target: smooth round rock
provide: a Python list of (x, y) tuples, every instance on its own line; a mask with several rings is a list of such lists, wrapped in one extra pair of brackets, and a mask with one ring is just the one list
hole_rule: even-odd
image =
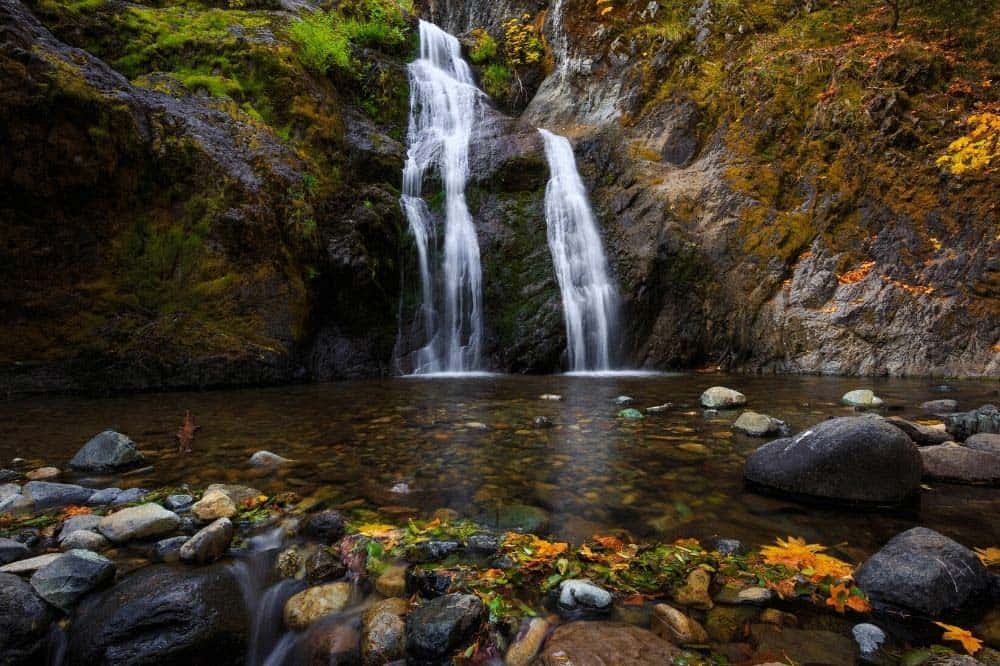
[(879, 398), (869, 389), (856, 389), (844, 394), (841, 399), (842, 403), (849, 406), (864, 408), (876, 408), (883, 405), (883, 401)]
[(611, 593), (585, 579), (573, 579), (562, 581), (559, 587), (558, 598), (559, 612), (565, 616), (577, 619), (585, 617), (597, 617), (606, 615), (610, 612), (613, 599)]
[(148, 490), (141, 488), (132, 488), (120, 492), (111, 503), (112, 507), (116, 507), (141, 501), (148, 494)]
[(361, 649), (363, 663), (367, 666), (374, 666), (404, 659), (406, 651), (405, 616), (408, 611), (408, 604), (406, 600), (398, 598), (389, 598), (374, 603), (364, 614), (362, 621)]
[(920, 454), (923, 462), (924, 478), (937, 481), (982, 485), (1000, 485), (1000, 455), (951, 443), (936, 446), (921, 447)]
[(107, 549), (110, 545), (109, 541), (103, 536), (96, 532), (88, 530), (76, 530), (60, 540), (60, 549), (65, 551), (72, 550), (84, 550), (98, 552)]
[(25, 474), (25, 478), (30, 481), (43, 481), (52, 480), (60, 476), (61, 472), (57, 467), (42, 467), (30, 471)]
[(132, 440), (125, 435), (112, 430), (106, 430), (92, 438), (78, 451), (69, 464), (72, 469), (94, 473), (106, 473), (119, 472), (137, 467), (145, 463), (145, 459)]
[(221, 558), (227, 551), (234, 535), (234, 528), (232, 522), (227, 518), (220, 518), (198, 532), (180, 546), (179, 557), (182, 561), (200, 564), (205, 564), (213, 562)]
[(123, 543), (134, 540), (152, 538), (169, 534), (176, 530), (180, 524), (180, 520), (178, 516), (157, 504), (149, 503), (120, 510), (103, 518), (98, 527), (99, 531), (112, 542)]
[(1000, 456), (1000, 434), (984, 433), (978, 433), (967, 438), (964, 443), (967, 448)]
[(193, 496), (186, 494), (175, 494), (167, 497), (164, 501), (164, 506), (169, 510), (176, 512), (184, 510), (191, 507), (194, 502)]
[(299, 631), (306, 629), (310, 624), (324, 616), (344, 610), (350, 600), (351, 590), (350, 584), (343, 582), (336, 582), (307, 589), (292, 596), (286, 603), (284, 610), (284, 623), (289, 629)]
[(205, 492), (202, 498), (191, 507), (192, 513), (203, 521), (213, 521), (220, 518), (232, 518), (237, 512), (237, 507), (229, 496), (220, 490), (210, 490)]
[(703, 392), (700, 398), (700, 403), (703, 407), (711, 409), (729, 409), (742, 406), (747, 403), (747, 399), (745, 395), (727, 387), (716, 386), (710, 388)]
[(51, 508), (56, 508), (68, 505), (86, 505), (94, 491), (78, 485), (57, 483), (42, 481), (30, 481), (23, 486), (22, 494), (33, 502), (36, 511), (44, 511)]
[(23, 543), (4, 537), (0, 537), (0, 565), (4, 565), (27, 558), (29, 553), (28, 547)]
[(106, 506), (112, 504), (123, 491), (119, 488), (112, 487), (96, 491), (87, 502), (88, 506)]
[(540, 650), (550, 626), (548, 620), (538, 617), (524, 619), (518, 632), (505, 655), (504, 666), (529, 666)]
[(283, 465), (292, 461), (274, 453), (262, 450), (254, 453), (249, 460), (249, 464), (253, 466), (264, 467), (274, 467)]
[(787, 430), (787, 426), (784, 422), (765, 414), (749, 411), (744, 411), (733, 424), (733, 429), (748, 435), (756, 437), (763, 437), (768, 435), (777, 434)]
[(885, 642), (887, 637), (884, 631), (875, 625), (868, 623), (863, 623), (854, 626), (852, 629), (852, 635), (857, 643), (862, 658), (869, 659), (875, 657), (881, 647)]

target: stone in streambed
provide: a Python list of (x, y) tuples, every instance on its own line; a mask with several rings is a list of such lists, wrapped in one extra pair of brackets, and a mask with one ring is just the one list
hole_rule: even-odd
[(53, 611), (34, 591), (31, 586), (16, 575), (0, 573), (0, 663), (12, 664), (44, 663), (40, 655), (45, 636), (54, 616)]
[(936, 415), (944, 415), (956, 412), (958, 407), (957, 401), (952, 399), (941, 399), (924, 402), (919, 407), (926, 412)]
[(408, 594), (415, 594), (426, 599), (430, 599), (442, 596), (448, 593), (452, 584), (452, 574), (443, 570), (427, 569), (421, 566), (407, 568), (406, 575), (406, 590)]
[(164, 501), (165, 508), (172, 511), (177, 512), (185, 510), (191, 507), (194, 502), (193, 496), (186, 494), (175, 494), (167, 497)]
[(751, 411), (745, 411), (739, 417), (733, 425), (733, 429), (751, 436), (759, 437), (786, 432), (789, 428), (784, 422), (770, 416)]
[(487, 510), (476, 517), (475, 522), (485, 527), (494, 529), (499, 533), (510, 531), (535, 534), (541, 534), (547, 531), (550, 520), (548, 512), (538, 507), (516, 504), (505, 504), (494, 510)]
[(410, 614), (406, 620), (406, 643), (408, 654), (419, 660), (442, 661), (467, 643), (477, 630), (485, 618), (485, 608), (482, 601), (476, 595), (466, 594), (449, 594), (424, 603)]
[(179, 554), (180, 560), (191, 563), (204, 564), (213, 562), (221, 558), (227, 551), (234, 535), (234, 528), (232, 522), (227, 518), (219, 518), (195, 534), (180, 547)]
[(877, 408), (883, 406), (883, 401), (879, 398), (870, 389), (858, 389), (847, 392), (841, 399), (841, 402), (846, 405), (859, 408)]
[(150, 558), (157, 562), (177, 562), (180, 558), (180, 551), (184, 544), (188, 541), (189, 537), (181, 535), (181, 536), (170, 537), (156, 542), (151, 549)]
[(704, 407), (710, 409), (730, 409), (742, 406), (747, 403), (747, 399), (745, 395), (735, 390), (719, 386), (709, 388), (703, 392), (700, 398), (700, 404)]
[(993, 405), (984, 405), (976, 410), (967, 412), (950, 414), (945, 417), (946, 429), (958, 441), (964, 441), (977, 433), (1000, 434), (1000, 409)]
[(69, 643), (66, 653), (69, 666), (91, 666), (95, 664), (160, 664), (164, 665), (209, 664), (216, 666), (236, 666), (244, 662), (248, 644), (250, 617), (239, 580), (233, 569), (223, 565), (192, 568), (179, 568), (155, 564), (131, 574), (112, 588), (82, 603), (69, 630)]
[(108, 430), (99, 434), (86, 443), (77, 453), (69, 463), (71, 468), (80, 471), (95, 473), (104, 473), (119, 472), (137, 467), (145, 463), (145, 459), (132, 440), (126, 436), (113, 430)]
[(262, 450), (254, 453), (249, 460), (249, 465), (260, 467), (275, 467), (287, 464), (290, 460), (274, 453)]
[(319, 539), (327, 543), (332, 543), (342, 538), (345, 533), (346, 523), (342, 513), (335, 510), (325, 510), (310, 516), (305, 526), (305, 533), (309, 536)]
[(297, 631), (305, 630), (313, 621), (330, 614), (341, 612), (347, 606), (350, 599), (351, 589), (350, 584), (343, 582), (336, 582), (307, 589), (292, 596), (286, 603), (284, 610), (284, 621), (287, 628)]
[(150, 503), (120, 510), (103, 518), (99, 524), (98, 529), (103, 535), (113, 542), (118, 543), (167, 535), (177, 529), (180, 523), (180, 517), (157, 504)]
[(0, 567), (0, 573), (23, 574), (33, 573), (38, 570), (65, 556), (65, 553), (50, 553), (29, 558), (17, 560)]
[(327, 547), (319, 547), (305, 559), (305, 575), (307, 580), (313, 584), (342, 578), (347, 572), (346, 567), (339, 556), (339, 552)]
[(533, 421), (533, 426), (538, 429), (546, 429), (554, 427), (553, 421), (549, 418), (545, 416), (536, 416)]
[(220, 490), (214, 490), (210, 491), (206, 491), (201, 499), (192, 505), (191, 510), (193, 514), (203, 521), (212, 521), (222, 518), (230, 518), (237, 514), (237, 507), (229, 496)]
[(14, 494), (0, 501), (0, 514), (5, 514), (16, 515), (33, 512), (35, 510), (35, 506), (31, 499), (21, 494)]
[(576, 619), (589, 618), (596, 618), (608, 615), (611, 611), (613, 599), (611, 593), (585, 579), (563, 580), (558, 589), (558, 611), (565, 617)]
[(30, 580), (31, 586), (39, 596), (54, 606), (68, 613), (79, 599), (90, 592), (108, 583), (114, 578), (116, 567), (112, 561), (88, 550), (72, 550), (50, 564), (36, 571)]
[(767, 660), (783, 663), (810, 664), (822, 664), (826, 666), (855, 666), (859, 653), (858, 647), (852, 639), (837, 633), (826, 631), (806, 630), (761, 624), (751, 625), (751, 638), (757, 648), (752, 663), (762, 663)]
[(390, 598), (374, 603), (363, 615), (361, 643), (362, 663), (366, 666), (376, 666), (404, 659), (406, 652), (406, 623), (404, 618), (408, 610), (408, 604), (406, 600), (398, 598)]
[(111, 503), (111, 506), (116, 507), (141, 501), (148, 493), (148, 490), (141, 488), (132, 488), (121, 492), (120, 492)]
[(46, 482), (48, 481), (32, 481), (25, 484), (22, 489), (22, 494), (33, 502), (35, 510), (42, 511), (52, 508), (56, 508), (68, 505), (85, 505), (93, 494), (93, 490), (78, 485)]
[(971, 436), (965, 440), (964, 444), (967, 448), (996, 455), (1000, 455), (1000, 434), (980, 433)]
[(875, 625), (868, 623), (862, 623), (852, 627), (852, 635), (856, 642), (862, 659), (866, 661), (874, 660), (878, 655), (880, 648), (885, 642), (887, 637), (884, 631)]
[(711, 582), (711, 575), (703, 569), (697, 567), (688, 576), (684, 585), (673, 591), (672, 597), (678, 604), (704, 610), (710, 610), (714, 605), (709, 594), (709, 589)]
[(496, 553), (499, 548), (499, 541), (497, 537), (489, 534), (477, 534), (469, 537), (465, 546), (469, 552), (482, 555), (491, 555)]
[(376, 579), (375, 584), (376, 590), (381, 594), (387, 597), (403, 597), (406, 593), (406, 567), (401, 565), (391, 565), (385, 569), (381, 575)]
[(25, 478), (30, 481), (48, 481), (59, 477), (61, 473), (59, 469), (55, 467), (42, 467), (30, 471), (25, 474)]
[(528, 666), (540, 650), (550, 626), (549, 622), (545, 619), (536, 617), (522, 620), (521, 626), (504, 658), (504, 666)]
[(919, 446), (930, 446), (940, 444), (950, 440), (951, 436), (943, 428), (937, 428), (925, 426), (902, 419), (898, 417), (890, 417), (887, 422), (901, 430), (909, 436), (913, 442)]
[(0, 537), (0, 565), (4, 565), (27, 558), (29, 553), (28, 547), (23, 543), (4, 537)]
[(760, 447), (747, 458), (744, 471), (745, 479), (752, 484), (794, 495), (834, 501), (866, 503), (880, 505), (899, 505), (918, 491), (923, 465), (917, 448), (903, 432), (875, 416), (831, 418), (793, 437), (775, 440)]
[(19, 485), (11, 483), (0, 484), (0, 502), (14, 496), (20, 495), (21, 489)]
[(79, 550), (84, 550), (98, 552), (106, 549), (110, 546), (110, 542), (100, 534), (96, 532), (88, 530), (77, 530), (61, 538), (60, 543), (60, 549), (64, 551)]
[(97, 529), (102, 519), (101, 516), (90, 514), (84, 514), (69, 518), (63, 522), (58, 538), (61, 543), (65, 537), (75, 532), (81, 530), (88, 530), (92, 531)]
[(210, 484), (206, 489), (206, 493), (216, 491), (221, 492), (231, 499), (234, 505), (238, 507), (243, 505), (249, 501), (254, 500), (262, 494), (259, 490), (247, 486), (232, 484)]
[(456, 541), (431, 540), (418, 543), (412, 546), (407, 552), (406, 559), (416, 563), (423, 563), (440, 561), (457, 552), (462, 545)]
[(681, 653), (678, 648), (649, 631), (630, 624), (611, 622), (577, 621), (560, 626), (549, 636), (537, 661), (540, 666), (564, 666), (568, 664), (614, 666), (660, 666), (671, 663)]
[(710, 639), (706, 631), (697, 621), (680, 611), (666, 604), (657, 604), (653, 609), (651, 620), (651, 628), (654, 634), (672, 643), (683, 645), (703, 645), (708, 643)]
[(639, 420), (644, 419), (644, 414), (640, 411), (634, 408), (630, 408), (619, 411), (617, 415), (620, 418), (628, 420)]
[(112, 504), (119, 496), (123, 491), (119, 488), (113, 487), (97, 491), (91, 496), (87, 502), (88, 506), (106, 506)]
[(931, 480), (960, 483), (990, 485), (1000, 485), (1000, 455), (970, 448), (953, 443), (941, 444), (943, 445), (924, 447), (919, 450), (923, 462), (924, 478)]
[(990, 577), (984, 565), (973, 552), (951, 539), (925, 527), (917, 527), (898, 534), (857, 569), (854, 576), (857, 584), (876, 606), (902, 609), (937, 618), (964, 608), (969, 604), (988, 595), (990, 588)]

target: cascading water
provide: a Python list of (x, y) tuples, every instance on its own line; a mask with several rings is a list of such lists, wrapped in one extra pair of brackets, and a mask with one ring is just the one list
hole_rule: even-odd
[(602, 371), (612, 369), (611, 338), (614, 331), (618, 297), (615, 287), (609, 278), (605, 256), (584, 185), (578, 171), (571, 144), (566, 138), (540, 128), (550, 169), (550, 180), (546, 188), (545, 202), (548, 242), (561, 292), (568, 344), (568, 358), (571, 371)]
[[(423, 346), (411, 355), (410, 366), (414, 374), (446, 373), (474, 371), (480, 367), (483, 331), (482, 312), (482, 274), (480, 254), (475, 228), (464, 196), (469, 174), (469, 150), (476, 124), (483, 116), (484, 94), (476, 87), (470, 67), (462, 58), (458, 40), (431, 23), (420, 21), (420, 57), (408, 66), (411, 91), (407, 162), (404, 168), (401, 203), (417, 246), (421, 285), (421, 303), (416, 322)], [(439, 258), (435, 220), (422, 192), (425, 173), (437, 166), (444, 189), (444, 239), (443, 256)]]

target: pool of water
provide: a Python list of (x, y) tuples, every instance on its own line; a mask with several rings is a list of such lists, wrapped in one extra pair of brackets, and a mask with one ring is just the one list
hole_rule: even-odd
[[(946, 397), (956, 399), (963, 410), (998, 400), (998, 382), (953, 382), (945, 393), (934, 380), (761, 376), (688, 375), (516, 376), (413, 378), (218, 392), (147, 394), (97, 399), (70, 397), (16, 400), (0, 403), (0, 465), (16, 456), (62, 468), (85, 441), (105, 427), (130, 434), (151, 461), (152, 470), (113, 481), (116, 485), (154, 487), (166, 484), (246, 483), (269, 493), (288, 489), (306, 495), (324, 489), (341, 501), (399, 512), (429, 513), (447, 507), (467, 516), (488, 515), (500, 504), (530, 505), (548, 511), (553, 535), (579, 543), (594, 533), (621, 529), (638, 538), (734, 537), (756, 545), (790, 534), (837, 547), (859, 560), (899, 531), (918, 524), (936, 529), (971, 547), (1000, 544), (1000, 493), (998, 489), (929, 483), (917, 507), (896, 513), (815, 507), (749, 493), (740, 477), (745, 456), (764, 441), (733, 433), (731, 426), (739, 411), (706, 415), (697, 403), (700, 393), (711, 385), (728, 385), (747, 394), (751, 408), (787, 421), (794, 433), (828, 417), (851, 414), (838, 400), (849, 389), (869, 386), (886, 401), (889, 413), (914, 418), (929, 418), (918, 409), (922, 401)], [(616, 396), (630, 395), (638, 409), (670, 402), (673, 408), (640, 421), (619, 420)], [(201, 427), (191, 454), (179, 453), (173, 437), (188, 410)], [(250, 467), (249, 455), (262, 448), (295, 460), (275, 472)], [(532, 425), (537, 416), (549, 417), (554, 426), (543, 430)], [(540, 400), (541, 394), (560, 394), (561, 401)]]

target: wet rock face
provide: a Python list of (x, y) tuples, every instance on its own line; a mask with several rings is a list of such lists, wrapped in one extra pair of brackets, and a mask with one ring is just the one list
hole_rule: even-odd
[(151, 663), (175, 665), (194, 664), (233, 666), (243, 663), (250, 624), (248, 611), (238, 580), (232, 570), (220, 565), (202, 568), (174, 569), (161, 564), (139, 570), (100, 596), (86, 601), (78, 610), (70, 630), (68, 653), (69, 663), (74, 665)]
[(0, 573), (0, 661), (13, 664), (28, 663), (40, 651), (42, 641), (54, 615), (50, 607), (36, 595), (29, 584), (13, 574)]
[(748, 457), (744, 470), (745, 479), (752, 484), (776, 491), (830, 501), (853, 502), (881, 505), (896, 505), (902, 503), (918, 490), (922, 471), (922, 462), (917, 448), (903, 432), (877, 417), (843, 417), (829, 420), (811, 427), (793, 437), (778, 439), (759, 448)]
[(988, 572), (975, 554), (960, 544), (932, 530), (917, 527), (897, 535), (860, 567), (855, 574), (856, 583), (876, 605), (898, 608), (931, 617), (941, 617), (987, 595), (989, 591), (990, 581)]
[(476, 595), (450, 594), (424, 603), (406, 618), (406, 638), (407, 652), (418, 660), (434, 663), (442, 660), (461, 647), (479, 627), (485, 616), (485, 609), (481, 600)]

